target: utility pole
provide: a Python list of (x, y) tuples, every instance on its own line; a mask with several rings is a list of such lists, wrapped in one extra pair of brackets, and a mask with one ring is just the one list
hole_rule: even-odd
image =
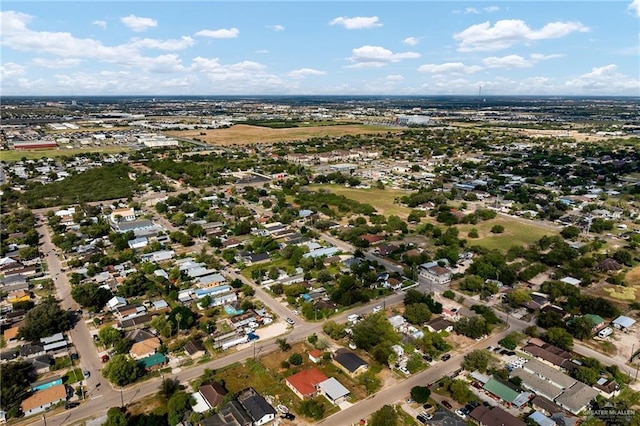
[(121, 408), (124, 408), (124, 406), (123, 391), (122, 386), (120, 386), (120, 390), (121, 402)]
[(44, 426), (47, 426), (45, 414), (43, 412), (42, 417), (42, 419), (44, 423)]

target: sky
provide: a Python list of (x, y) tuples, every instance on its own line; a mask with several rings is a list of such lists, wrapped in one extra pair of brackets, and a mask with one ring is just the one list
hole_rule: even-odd
[(0, 96), (169, 95), (450, 95), (513, 95), (640, 96), (640, 0), (616, 1), (400, 1), (85, 1), (3, 1), (0, 5)]

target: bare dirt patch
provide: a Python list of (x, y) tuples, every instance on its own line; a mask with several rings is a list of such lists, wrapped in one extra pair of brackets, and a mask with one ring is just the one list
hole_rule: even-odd
[(640, 285), (640, 266), (636, 266), (626, 273), (628, 274), (625, 275), (625, 279), (628, 284), (628, 285), (633, 286)]
[(297, 141), (304, 141), (310, 138), (327, 136), (338, 137), (347, 135), (368, 134), (376, 134), (386, 132), (390, 128), (379, 126), (353, 125), (344, 125), (274, 129), (265, 127), (245, 125), (235, 125), (229, 128), (206, 130), (172, 131), (165, 133), (170, 136), (194, 139), (198, 139), (208, 144), (223, 146), (270, 143)]

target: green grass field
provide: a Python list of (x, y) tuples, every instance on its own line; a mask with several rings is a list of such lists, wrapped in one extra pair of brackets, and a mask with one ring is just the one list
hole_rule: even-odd
[[(530, 224), (523, 223), (514, 219), (502, 217), (498, 217), (488, 221), (480, 222), (475, 225), (456, 225), (460, 231), (459, 237), (467, 240), (467, 245), (479, 245), (491, 249), (496, 249), (504, 252), (513, 246), (524, 246), (535, 242), (546, 235), (551, 236), (558, 233), (538, 226), (532, 220)], [(504, 232), (500, 234), (494, 234), (490, 232), (491, 228), (495, 225), (500, 225), (504, 226)], [(469, 238), (468, 233), (473, 228), (478, 229), (479, 238)]]
[(350, 188), (338, 185), (309, 185), (309, 189), (314, 190), (324, 189), (357, 201), (363, 203), (372, 205), (379, 213), (386, 216), (395, 215), (406, 219), (411, 210), (410, 208), (394, 203), (395, 198), (401, 197), (410, 193), (410, 191), (391, 189), (364, 189)]
[(60, 149), (29, 150), (13, 151), (0, 151), (0, 161), (11, 162), (19, 161), (24, 158), (29, 159), (37, 159), (49, 157), (51, 158), (55, 158), (63, 156), (74, 156), (79, 154), (92, 152), (113, 153), (126, 152), (130, 150), (128, 147), (120, 146), (110, 146), (108, 147), (96, 147), (82, 148)]

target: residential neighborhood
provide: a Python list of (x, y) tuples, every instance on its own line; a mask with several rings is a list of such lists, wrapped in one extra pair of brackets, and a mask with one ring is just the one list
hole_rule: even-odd
[[(313, 119), (317, 107), (225, 103), (226, 113), (206, 121), (224, 122), (223, 129), (191, 114), (193, 103), (160, 103), (174, 113), (155, 119), (139, 105), (128, 115), (106, 106), (99, 120), (79, 114), (64, 124), (57, 115), (38, 124), (26, 118), (1, 129), (3, 145), (26, 155), (3, 160), (0, 279), (2, 343), (0, 362), (2, 392), (0, 418), (11, 424), (143, 424), (200, 425), (333, 424), (522, 425), (633, 424), (638, 418), (640, 332), (640, 251), (639, 156), (637, 130), (626, 118), (611, 119), (610, 109), (627, 110), (633, 102), (621, 100), (608, 105), (580, 105), (593, 113), (592, 123), (568, 137), (562, 123), (577, 122), (575, 111), (541, 113), (536, 127), (523, 131), (524, 114), (502, 109), (491, 119), (443, 108), (409, 111), (382, 103), (334, 111), (331, 120), (359, 116), (369, 132), (260, 143), (217, 145), (205, 142), (208, 132), (276, 124), (279, 129)], [(110, 142), (120, 149), (74, 152), (79, 147)], [(29, 145), (54, 141), (60, 152), (30, 151)], [(63, 111), (69, 104), (36, 105), (38, 111)], [(622, 128), (615, 136), (595, 133)], [(26, 107), (17, 102), (10, 113)]]

